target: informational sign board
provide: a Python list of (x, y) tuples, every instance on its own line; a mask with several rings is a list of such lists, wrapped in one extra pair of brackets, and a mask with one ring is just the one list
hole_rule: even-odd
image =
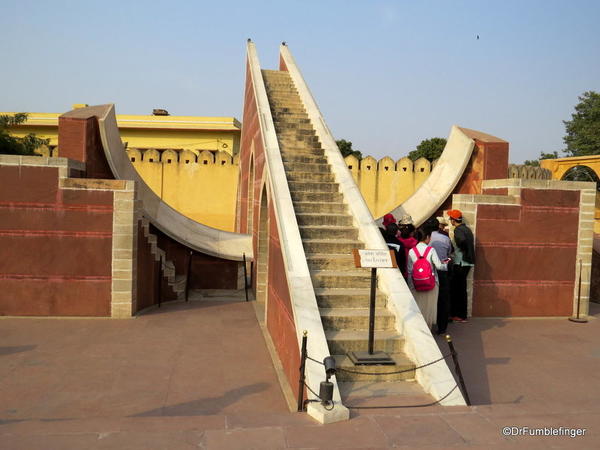
[(397, 268), (395, 255), (393, 250), (381, 249), (353, 249), (355, 267), (360, 268)]

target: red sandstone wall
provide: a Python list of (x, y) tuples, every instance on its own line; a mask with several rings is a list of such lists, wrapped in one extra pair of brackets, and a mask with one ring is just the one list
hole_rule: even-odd
[(283, 257), (280, 244), (274, 207), (269, 207), (269, 265), (267, 287), (267, 327), (277, 350), (288, 380), (293, 391), (297, 397), (300, 358), (296, 330), (293, 316), (293, 312), (284, 266)]
[(579, 191), (521, 189), (521, 205), (479, 205), (477, 211), (476, 237), (477, 241), (472, 312), (474, 316), (569, 316), (572, 312), (578, 233), (579, 205)]
[[(267, 285), (267, 328), (273, 340), (276, 350), (281, 361), (289, 383), (293, 390), (297, 391), (299, 360), (299, 349), (290, 298), (278, 234), (276, 218), (273, 207), (273, 202), (269, 201), (269, 265)], [(241, 175), (240, 181), (240, 228), (241, 232), (247, 232), (248, 219), (246, 214), (249, 196), (247, 187), (251, 157), (254, 158), (254, 163), (256, 178), (251, 186), (254, 190), (253, 231), (254, 254), (258, 256), (258, 238), (261, 202), (260, 197), (266, 182), (262, 177), (265, 161), (264, 150), (256, 104), (249, 68), (247, 65), (243, 122), (241, 137), (240, 171)], [(252, 276), (255, 283), (257, 264), (254, 264), (254, 272)]]
[(507, 177), (508, 165), (508, 143), (504, 142), (483, 142), (476, 139), (472, 157), (462, 177), (453, 193), (462, 194), (482, 194), (482, 180), (503, 179)]
[(58, 169), (50, 167), (16, 166), (0, 166), (0, 247), (2, 254), (0, 261), (0, 315), (110, 316), (113, 195), (110, 191), (76, 190), (63, 190), (58, 188)]
[[(507, 178), (508, 164), (508, 143), (503, 141), (501, 142), (485, 142), (475, 138), (475, 146), (470, 160), (461, 178), (453, 191), (453, 194), (482, 194), (482, 180), (503, 179)], [(451, 209), (452, 203), (452, 196), (450, 195), (438, 212), (438, 216), (445, 210)], [(502, 195), (501, 191), (493, 194)], [(503, 194), (506, 195), (506, 189)]]
[(237, 279), (239, 262), (224, 260), (200, 253), (194, 252), (191, 269), (190, 286), (191, 289), (237, 289)]
[[(260, 214), (260, 195), (265, 182), (262, 178), (265, 163), (262, 137), (260, 133), (260, 125), (256, 105), (256, 101), (252, 86), (250, 72), (247, 65), (244, 102), (243, 127), (241, 132), (240, 157), (240, 182), (239, 186), (240, 192), (240, 232), (253, 234), (254, 254), (256, 255), (258, 250), (257, 246)], [(248, 181), (251, 175), (250, 171), (251, 159), (253, 159), (255, 177), (250, 186), (254, 189), (253, 223), (253, 230), (248, 230), (248, 218), (247, 214), (249, 198)], [(254, 264), (253, 282), (255, 282), (257, 265)]]
[(279, 70), (282, 71), (288, 71), (288, 69), (284, 59), (282, 55), (280, 53), (279, 62)]
[(93, 115), (83, 116), (81, 117), (59, 117), (59, 145), (60, 157), (64, 157), (87, 163), (85, 178), (110, 179), (114, 179), (112, 172), (106, 160), (100, 137), (97, 118)]

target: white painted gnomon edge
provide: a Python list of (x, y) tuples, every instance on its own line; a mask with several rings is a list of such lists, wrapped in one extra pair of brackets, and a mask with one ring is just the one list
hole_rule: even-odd
[[(467, 166), (472, 154), (474, 146), (474, 140), (466, 135), (458, 126), (454, 125), (451, 129), (450, 134), (442, 154), (428, 177), (412, 195), (399, 206), (389, 212), (398, 219), (407, 213), (412, 216), (415, 225), (420, 225), (435, 213), (447, 199), (460, 180)], [(378, 217), (377, 221), (382, 220)]]
[[(362, 195), (352, 177), (329, 129), (287, 46), (281, 45), (280, 52), (324, 150), (337, 182), (359, 230), (359, 237), (369, 249), (388, 249)], [(405, 353), (418, 366), (440, 359), (442, 355), (413, 297), (400, 272), (396, 269), (379, 269), (380, 288), (388, 295), (388, 305), (396, 315), (396, 326), (405, 339)], [(416, 371), (416, 381), (437, 400), (445, 396), (455, 387), (456, 383), (445, 361), (440, 362)], [(442, 405), (466, 405), (459, 388), (455, 390), (442, 401)]]
[(244, 252), (248, 260), (253, 258), (251, 235), (228, 232), (203, 225), (188, 218), (172, 208), (160, 199), (141, 178), (129, 159), (121, 141), (117, 125), (114, 104), (107, 104), (74, 110), (65, 114), (68, 118), (70, 114), (82, 115), (89, 111), (98, 117), (100, 135), (105, 155), (111, 170), (116, 179), (134, 180), (139, 187), (138, 194), (143, 206), (144, 213), (153, 225), (175, 240), (196, 251), (216, 257), (231, 260), (242, 261)]
[[(247, 56), (254, 92), (265, 153), (265, 159), (271, 196), (277, 220), (277, 226), (283, 255), (284, 267), (293, 309), (293, 314), (300, 349), (304, 329), (308, 332), (307, 351), (309, 356), (319, 361), (330, 355), (320, 315), (296, 217), (282, 159), (265, 86), (255, 45), (250, 41), (247, 45)], [(319, 392), (319, 383), (325, 379), (324, 366), (308, 360), (306, 364), (306, 382), (315, 392)], [(342, 404), (337, 382), (333, 376), (334, 390), (335, 412), (338, 417), (341, 410), (345, 410), (345, 419), (349, 418), (349, 412)], [(321, 420), (320, 416), (314, 418)]]

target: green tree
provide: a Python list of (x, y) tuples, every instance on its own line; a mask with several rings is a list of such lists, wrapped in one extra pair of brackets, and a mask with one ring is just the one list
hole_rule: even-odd
[(18, 113), (12, 116), (10, 115), (0, 115), (0, 154), (27, 155), (35, 155), (34, 151), (40, 146), (48, 144), (50, 140), (37, 138), (34, 134), (31, 133), (21, 138), (14, 137), (9, 134), (8, 128), (24, 123), (27, 119), (28, 115), (25, 113)]
[(408, 155), (409, 158), (414, 161), (422, 157), (432, 161), (440, 157), (445, 147), (447, 141), (443, 138), (436, 137), (424, 140), (417, 146), (415, 150), (411, 151)]
[(567, 147), (564, 151), (568, 156), (583, 156), (600, 154), (600, 94), (593, 91), (586, 91), (583, 95), (578, 97), (580, 102), (575, 106), (575, 110), (570, 121), (563, 121), (566, 129), (566, 134), (563, 139)]
[(549, 153), (541, 152), (539, 158), (536, 160), (526, 160), (524, 161), (524, 165), (536, 166), (540, 166), (540, 160), (545, 159), (555, 159), (559, 157), (558, 153), (559, 152), (555, 151), (551, 153)]
[(352, 141), (346, 141), (345, 139), (336, 140), (337, 145), (344, 158), (350, 155), (355, 156), (360, 161), (363, 157), (361, 151), (352, 148)]

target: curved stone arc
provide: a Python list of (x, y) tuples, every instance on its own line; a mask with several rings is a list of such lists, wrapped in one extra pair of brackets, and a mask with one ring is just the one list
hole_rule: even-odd
[[(298, 348), (300, 350), (303, 330), (308, 331), (307, 352), (313, 359), (322, 360), (330, 354), (318, 306), (295, 212), (276, 133), (266, 89), (255, 44), (248, 41), (247, 48), (247, 59), (255, 97), (265, 156), (265, 169), (276, 217), (276, 224), (279, 234), (285, 272), (292, 305), (294, 323), (298, 340)], [(320, 382), (323, 381), (323, 366), (307, 362), (306, 369), (307, 384), (314, 390), (318, 391)], [(343, 408), (345, 413), (350, 413), (342, 404), (337, 382), (335, 376), (331, 380), (334, 384), (334, 398), (337, 410)]]
[[(470, 160), (475, 143), (460, 127), (453, 125), (444, 150), (428, 177), (410, 197), (390, 212), (398, 219), (407, 214), (411, 216), (415, 225), (418, 226), (427, 220), (434, 212), (438, 210), (452, 192), (460, 180)], [(382, 217), (376, 220), (381, 221)]]
[(252, 241), (250, 235), (236, 233), (215, 229), (192, 220), (175, 210), (160, 199), (143, 180), (132, 164), (122, 144), (116, 120), (114, 104), (105, 104), (76, 110), (78, 114), (91, 113), (97, 117), (102, 145), (110, 168), (116, 179), (135, 180), (138, 188), (137, 198), (141, 201), (144, 213), (153, 225), (170, 237), (180, 243), (196, 251), (216, 257), (229, 260), (242, 261), (244, 253), (247, 259), (253, 259)]
[[(354, 223), (359, 231), (359, 237), (369, 249), (388, 249), (368, 207), (346, 164), (309, 88), (306, 83), (287, 45), (280, 45), (280, 56), (288, 70), (325, 153), (345, 202), (353, 215)], [(398, 331), (405, 336), (405, 353), (418, 366), (439, 359), (442, 355), (404, 279), (399, 271), (394, 269), (380, 269), (378, 286), (388, 294), (390, 309), (396, 314)], [(456, 383), (446, 363), (441, 362), (423, 368), (416, 373), (416, 379), (422, 387), (443, 405), (466, 405), (460, 390), (454, 389)]]

